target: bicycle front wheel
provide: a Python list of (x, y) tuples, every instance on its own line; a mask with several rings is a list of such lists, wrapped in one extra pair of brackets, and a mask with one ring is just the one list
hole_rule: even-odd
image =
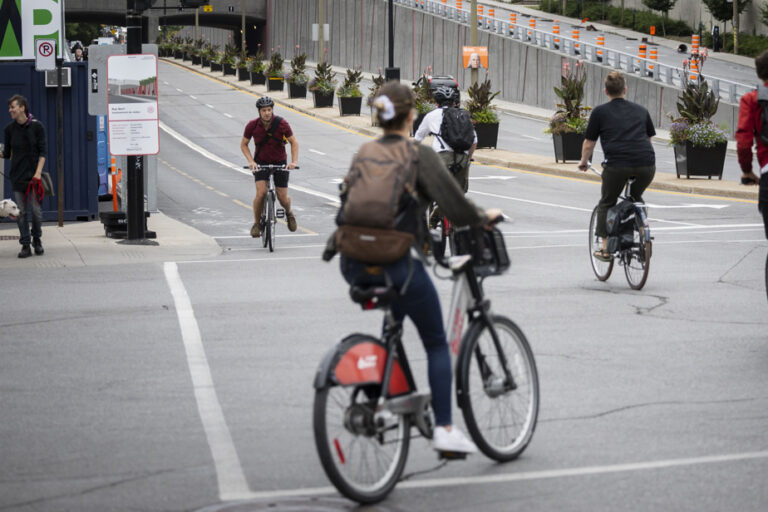
[[(498, 337), (497, 345), (487, 324), (478, 321), (473, 323), (462, 344), (458, 365), (457, 394), (469, 433), (480, 450), (491, 459), (502, 462), (513, 460), (523, 452), (531, 440), (536, 426), (539, 406), (539, 381), (534, 357), (526, 338), (516, 324), (506, 317), (493, 316), (491, 320)], [(511, 379), (506, 378), (505, 365)]]
[(767, 297), (768, 295), (768, 256), (766, 257), (765, 272), (765, 278), (766, 292)]
[(270, 232), (269, 244), (269, 248), (270, 252), (273, 252), (276, 245), (275, 243), (276, 239), (276, 224), (277, 226), (275, 211), (275, 201), (274, 196), (270, 202), (270, 206), (271, 204), (269, 223), (271, 227)]
[(397, 414), (391, 423), (383, 426), (377, 425), (374, 416), (381, 387), (375, 384), (364, 386), (330, 386), (316, 391), (314, 403), (313, 424), (316, 447), (324, 470), (335, 487), (345, 496), (354, 501), (366, 504), (379, 502), (385, 498), (394, 487), (402, 474), (408, 455), (410, 439), (410, 418)]
[(594, 252), (602, 248), (601, 239), (596, 235), (597, 215), (597, 207), (593, 210), (589, 227), (589, 240), (588, 247), (590, 260), (593, 271), (598, 279), (598, 280), (603, 281), (607, 280), (611, 274), (613, 266), (613, 258), (608, 262), (601, 261), (594, 256)]
[(635, 222), (635, 227), (633, 233), (633, 243), (631, 249), (628, 250), (624, 259), (624, 269), (627, 281), (632, 289), (639, 290), (643, 288), (647, 280), (649, 270), (651, 254), (651, 244), (650, 240), (646, 240), (646, 229), (638, 215), (636, 215)]

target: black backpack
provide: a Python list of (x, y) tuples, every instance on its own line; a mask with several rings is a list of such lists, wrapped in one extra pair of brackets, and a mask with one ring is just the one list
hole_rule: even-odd
[[(473, 145), (475, 136), (474, 127), (469, 112), (460, 108), (450, 107), (445, 107), (443, 110), (443, 116), (439, 134), (432, 134), (437, 136), (442, 149), (451, 149), (455, 152), (462, 152), (466, 151)], [(442, 141), (450, 147), (446, 148)]]
[(761, 108), (761, 129), (758, 135), (760, 140), (764, 145), (768, 145), (768, 87), (766, 87), (761, 83), (758, 87), (757, 101)]
[(608, 245), (607, 250), (612, 253), (618, 250), (630, 248), (634, 240), (634, 226), (636, 213), (636, 209), (633, 202), (625, 199), (607, 211), (606, 220), (606, 225), (608, 236)]

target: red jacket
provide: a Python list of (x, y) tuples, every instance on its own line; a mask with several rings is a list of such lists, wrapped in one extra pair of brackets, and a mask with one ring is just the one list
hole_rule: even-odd
[(756, 149), (759, 166), (761, 168), (768, 164), (768, 146), (762, 143), (758, 135), (762, 128), (762, 124), (761, 117), (762, 109), (757, 100), (757, 89), (742, 96), (740, 103), (738, 115), (738, 126), (735, 135), (737, 146), (738, 159), (742, 172), (752, 172), (752, 146), (754, 141), (758, 149)]

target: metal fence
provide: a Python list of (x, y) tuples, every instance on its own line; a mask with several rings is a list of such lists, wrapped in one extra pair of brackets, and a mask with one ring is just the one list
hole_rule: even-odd
[[(480, 29), (529, 44), (560, 52), (629, 73), (679, 87), (683, 86), (684, 78), (694, 79), (700, 77), (697, 72), (681, 67), (661, 63), (657, 60), (640, 57), (592, 43), (519, 24), (486, 15), (478, 15), (476, 22)], [(470, 14), (468, 9), (448, 5), (446, 0), (393, 0), (394, 3), (413, 9), (417, 9), (432, 15), (442, 17), (465, 25), (469, 24)], [(722, 78), (702, 75), (717, 96), (735, 104), (743, 94), (755, 89), (755, 86), (735, 82)]]

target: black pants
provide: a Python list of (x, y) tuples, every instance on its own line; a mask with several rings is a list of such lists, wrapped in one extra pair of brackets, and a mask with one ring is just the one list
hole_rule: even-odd
[(652, 181), (655, 174), (655, 165), (642, 167), (616, 167), (606, 166), (603, 171), (602, 178), (601, 198), (598, 207), (596, 231), (597, 236), (603, 238), (607, 237), (606, 220), (607, 210), (615, 205), (620, 194), (629, 178), (635, 177), (635, 181), (630, 188), (630, 195), (635, 202), (643, 202), (642, 194)]

